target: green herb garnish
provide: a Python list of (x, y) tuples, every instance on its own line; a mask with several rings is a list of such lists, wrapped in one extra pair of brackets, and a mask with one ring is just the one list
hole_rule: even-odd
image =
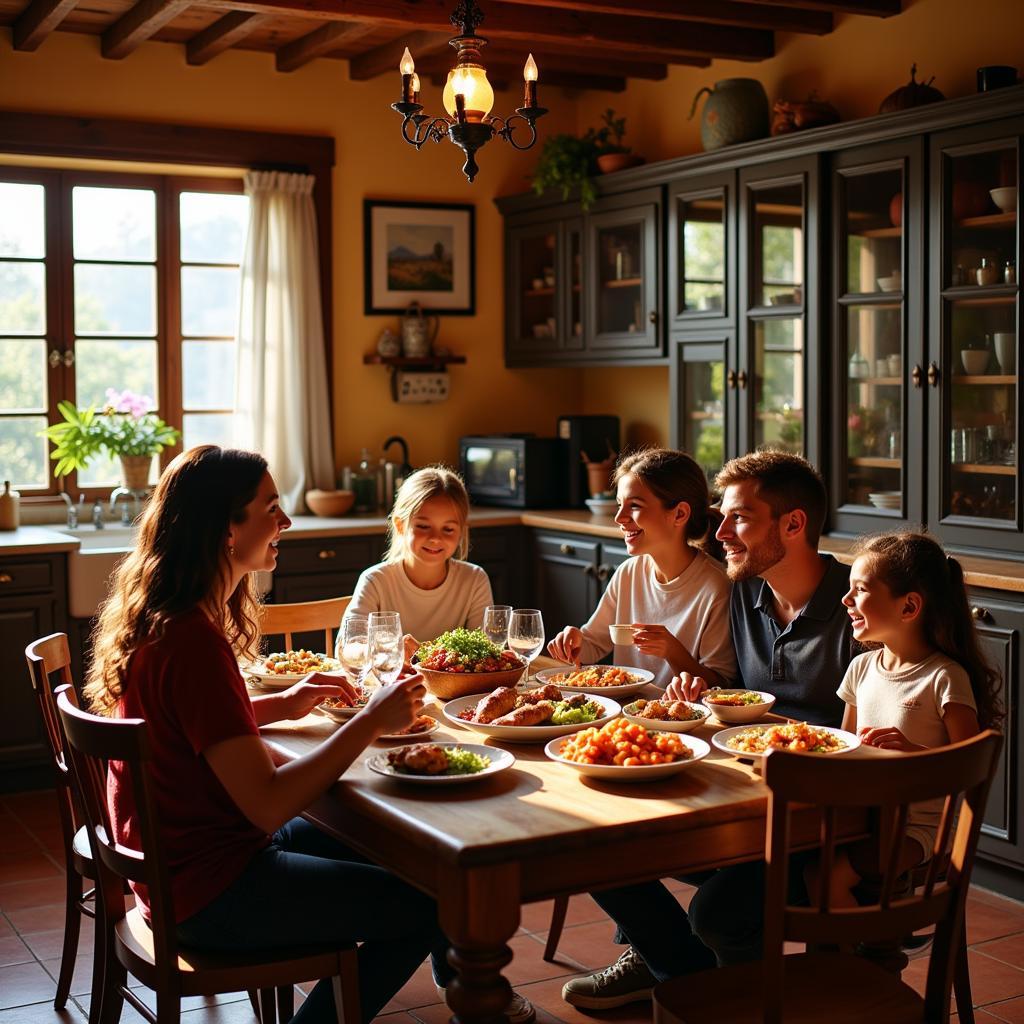
[(498, 658), (502, 653), (502, 648), (493, 643), (481, 629), (470, 630), (464, 627), (459, 627), (441, 635), (435, 640), (422, 644), (417, 653), (417, 661), (424, 662), (436, 651), (445, 650), (458, 657), (460, 661), (467, 664), (485, 659), (489, 657)]
[(449, 762), (449, 766), (445, 774), (452, 775), (473, 774), (481, 771), (491, 764), (491, 758), (464, 749), (460, 747), (454, 748), (445, 748), (445, 754)]

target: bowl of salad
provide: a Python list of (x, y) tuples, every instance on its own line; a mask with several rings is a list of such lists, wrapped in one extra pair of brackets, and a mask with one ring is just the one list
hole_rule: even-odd
[(414, 658), (414, 665), (424, 676), (427, 688), (434, 696), (445, 701), (471, 694), (477, 694), (503, 686), (515, 686), (527, 666), (517, 655), (494, 644), (481, 629), (473, 630), (460, 627), (443, 634), (434, 640), (421, 645)]
[(721, 722), (727, 724), (744, 724), (755, 721), (768, 713), (775, 702), (775, 697), (770, 693), (754, 690), (713, 688), (704, 692), (701, 697), (702, 702), (715, 716)]

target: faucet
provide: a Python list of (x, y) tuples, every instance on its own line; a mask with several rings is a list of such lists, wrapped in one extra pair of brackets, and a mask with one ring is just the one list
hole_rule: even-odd
[(100, 530), (105, 528), (103, 517), (103, 510), (102, 503), (97, 499), (92, 506), (92, 522), (95, 529)]
[(67, 492), (62, 491), (58, 494), (67, 507), (67, 529), (78, 529), (78, 511)]
[(127, 499), (123, 506), (121, 514), (121, 523), (130, 526), (138, 512), (138, 492), (119, 486), (112, 491), (109, 502), (109, 507), (111, 514), (115, 513), (118, 500), (123, 497), (132, 499), (132, 505), (130, 510)]

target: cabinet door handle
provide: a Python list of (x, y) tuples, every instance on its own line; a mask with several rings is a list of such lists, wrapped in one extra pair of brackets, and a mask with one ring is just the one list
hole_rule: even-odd
[(914, 388), (921, 388), (923, 375), (922, 370), (919, 364), (915, 364), (911, 373), (911, 378)]
[(727, 374), (726, 379), (727, 385), (729, 389), (735, 389), (737, 385), (737, 374), (734, 369), (730, 369)]
[(328, 560), (336, 557), (336, 552), (332, 549), (323, 549), (318, 552), (318, 558), (321, 560)]
[(574, 545), (564, 542), (559, 545), (559, 550), (562, 555), (571, 556), (577, 554)]
[(737, 375), (737, 384), (740, 389), (746, 389), (747, 383), (748, 378), (745, 370), (741, 370)]
[(592, 578), (598, 576), (598, 571), (592, 564), (588, 564), (584, 566), (583, 565), (582, 570), (583, 574), (589, 578)]
[(596, 574), (598, 579), (602, 584), (606, 583), (612, 571), (610, 566), (602, 563), (597, 567)]
[(9, 584), (13, 582), (13, 578), (10, 574), (6, 573), (0, 573), (0, 584)]
[(927, 374), (928, 384), (934, 388), (938, 386), (940, 378), (940, 369), (934, 361), (929, 364)]
[(650, 311), (648, 319), (651, 324), (656, 324), (658, 321), (658, 315), (657, 311)]
[(982, 606), (972, 606), (970, 610), (970, 614), (975, 621), (984, 622), (992, 621), (992, 615), (988, 610)]

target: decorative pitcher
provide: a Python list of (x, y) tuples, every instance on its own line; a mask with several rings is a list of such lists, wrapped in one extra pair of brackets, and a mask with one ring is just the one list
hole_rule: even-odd
[(709, 94), (703, 110), (701, 126), (702, 145), (706, 151), (769, 136), (770, 120), (768, 97), (762, 85), (758, 80), (747, 78), (730, 78), (715, 83), (715, 88), (703, 87), (695, 96), (690, 115), (691, 120), (696, 111), (698, 101), (705, 92)]
[(413, 302), (407, 308), (401, 320), (402, 346), (403, 355), (407, 358), (425, 358), (430, 356), (439, 328), (439, 317), (426, 314), (418, 302)]

